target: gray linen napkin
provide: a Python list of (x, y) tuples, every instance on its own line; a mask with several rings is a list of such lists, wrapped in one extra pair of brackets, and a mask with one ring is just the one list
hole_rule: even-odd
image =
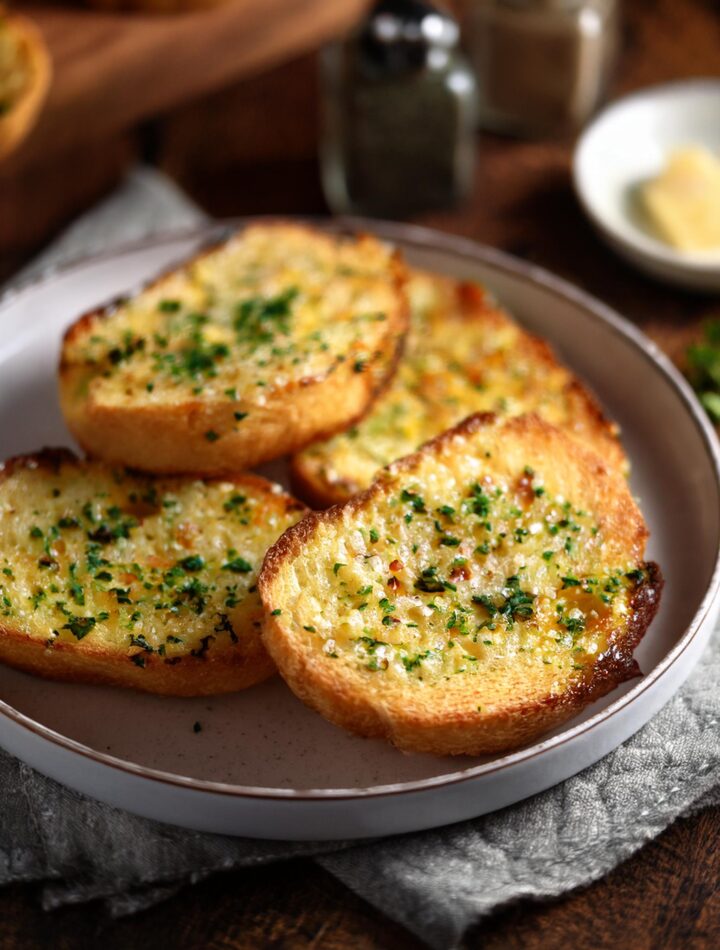
[[(0, 883), (42, 881), (45, 909), (102, 898), (114, 916), (138, 911), (213, 873), (308, 854), (364, 898), (436, 948), (456, 946), (466, 928), (500, 906), (517, 899), (555, 896), (599, 878), (683, 814), (720, 801), (720, 639), (717, 634), (688, 683), (648, 726), (598, 764), (541, 795), (497, 813), (451, 827), (367, 843), (291, 843), (258, 841), (194, 833), (144, 820), (93, 801), (60, 786), (0, 751)], [(196, 224), (205, 218), (162, 174), (138, 168), (117, 193), (74, 225), (42, 258), (20, 276), (21, 282), (50, 266), (148, 234)]]

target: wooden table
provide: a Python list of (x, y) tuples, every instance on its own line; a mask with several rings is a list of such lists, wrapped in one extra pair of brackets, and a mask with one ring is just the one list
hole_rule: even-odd
[[(219, 875), (134, 918), (108, 923), (100, 907), (73, 908), (50, 914), (39, 913), (35, 888), (13, 887), (0, 892), (0, 947), (16, 948), (44, 946), (65, 950), (103, 946), (104, 950), (161, 946), (194, 950), (220, 948), (415, 948), (422, 945), (403, 929), (384, 918), (309, 861), (296, 861), (278, 866)], [(484, 136), (479, 143), (476, 198), (461, 211), (425, 217), (423, 223), (488, 242), (548, 267), (604, 299), (642, 326), (678, 360), (688, 340), (697, 334), (702, 318), (720, 315), (720, 298), (686, 294), (648, 281), (614, 257), (594, 235), (572, 196), (568, 174), (571, 143), (519, 143)], [(603, 880), (554, 902), (522, 903), (500, 912), (467, 935), (467, 947), (594, 950), (601, 948), (706, 948), (720, 946), (720, 807), (680, 821)], [(273, 211), (315, 212), (324, 210), (314, 158), (316, 116), (313, 86), (314, 62), (306, 58), (175, 112), (152, 127), (153, 156), (208, 210), (219, 215)], [(720, 15), (713, 0), (627, 0), (627, 48), (615, 91), (682, 76), (720, 74)], [(242, 126), (245, 140), (240, 145), (227, 129)], [(214, 135), (220, 147), (210, 152), (201, 145)], [(282, 124), (268, 123), (267, 114), (283, 116)]]

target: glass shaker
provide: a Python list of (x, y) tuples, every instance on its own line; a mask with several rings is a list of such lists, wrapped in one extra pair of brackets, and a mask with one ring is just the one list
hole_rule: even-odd
[(480, 103), (480, 123), (483, 127), (506, 133), (522, 135), (564, 134), (576, 130), (587, 120), (605, 97), (619, 43), (618, 0), (461, 0), (464, 33), (478, 83)]
[(475, 151), (474, 129), (476, 122), (475, 80), (471, 67), (458, 48), (459, 28), (455, 20), (435, 5), (419, 0), (385, 0), (375, 3), (368, 16), (346, 40), (324, 48), (321, 59), (321, 85), (323, 97), (322, 176), (327, 201), (334, 212), (386, 217), (403, 217), (421, 211), (451, 207), (469, 195), (472, 189)]

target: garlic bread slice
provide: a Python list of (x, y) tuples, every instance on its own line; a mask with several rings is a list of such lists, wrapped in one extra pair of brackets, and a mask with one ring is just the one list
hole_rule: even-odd
[(591, 394), (555, 357), (547, 343), (524, 332), (479, 285), (413, 270), (406, 285), (411, 308), (411, 324), (405, 351), (394, 379), (361, 422), (330, 440), (313, 444), (292, 459), (293, 486), (297, 493), (318, 508), (347, 500), (352, 494), (369, 486), (380, 468), (415, 451), (421, 444), (478, 411), (510, 416), (534, 412), (576, 436), (621, 469), (627, 465), (616, 426), (607, 420)]
[(623, 477), (564, 432), (533, 415), (504, 420), (477, 414), (424, 446), (419, 452), (390, 466), (369, 489), (343, 505), (312, 514), (290, 530), (268, 551), (258, 585), (266, 613), (262, 638), (285, 680), (299, 697), (331, 721), (359, 735), (385, 737), (401, 749), (440, 754), (484, 754), (512, 749), (535, 739), (639, 672), (633, 653), (657, 609), (662, 583), (658, 567), (643, 560), (648, 531)]
[(13, 459), (0, 468), (0, 660), (25, 671), (55, 679), (126, 686), (171, 695), (203, 695), (240, 690), (275, 672), (260, 638), (262, 610), (256, 586), (257, 573), (268, 546), (303, 514), (304, 508), (270, 482), (250, 474), (226, 480), (170, 479), (155, 480), (96, 463), (79, 461), (66, 451), (47, 451), (34, 456)]
[(152, 473), (232, 474), (300, 448), (313, 439), (328, 436), (358, 419), (392, 374), (407, 326), (407, 305), (403, 289), (404, 269), (393, 249), (369, 236), (354, 239), (338, 238), (301, 226), (280, 223), (249, 226), (222, 245), (188, 262), (128, 300), (80, 318), (65, 335), (60, 370), (61, 405), (70, 430), (90, 455)]

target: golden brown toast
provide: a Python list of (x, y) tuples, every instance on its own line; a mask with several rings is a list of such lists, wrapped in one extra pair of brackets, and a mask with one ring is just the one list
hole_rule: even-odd
[(343, 505), (312, 514), (285, 533), (268, 552), (258, 581), (265, 612), (263, 639), (284, 678), (299, 697), (331, 721), (359, 735), (385, 737), (401, 749), (440, 754), (484, 754), (512, 749), (535, 739), (639, 672), (633, 653), (657, 609), (662, 583), (659, 567), (643, 560), (648, 530), (622, 476), (564, 432), (533, 415), (504, 420), (477, 414), (387, 469), (370, 488)]
[(45, 99), (51, 76), (51, 62), (44, 40), (32, 21), (25, 17), (5, 12), (4, 7), (0, 3), (0, 159), (10, 153), (26, 135), (33, 123)]
[(266, 480), (248, 474), (226, 480), (202, 481), (191, 478), (155, 480), (96, 463), (80, 461), (66, 451), (47, 451), (38, 455), (13, 459), (0, 468), (0, 660), (25, 671), (51, 678), (126, 686), (169, 695), (201, 695), (235, 691), (256, 683), (275, 671), (262, 645), (260, 631), (262, 610), (256, 587), (256, 576), (267, 547), (304, 513), (301, 505)]
[(234, 473), (300, 448), (312, 439), (332, 434), (360, 417), (393, 373), (407, 325), (407, 304), (403, 289), (404, 269), (393, 250), (370, 236), (343, 240), (297, 225), (280, 223), (249, 226), (223, 245), (188, 262), (128, 300), (82, 317), (65, 335), (60, 372), (61, 405), (71, 431), (91, 455), (155, 474), (193, 472), (211, 475)]
[(413, 270), (407, 284), (412, 316), (405, 352), (393, 381), (359, 424), (327, 441), (315, 443), (292, 459), (293, 487), (302, 498), (319, 507), (348, 500), (355, 492), (369, 486), (380, 468), (415, 451), (419, 445), (477, 411), (488, 411), (511, 416), (534, 411), (547, 420), (566, 429), (622, 469), (627, 463), (617, 435), (617, 427), (606, 419), (592, 396), (556, 358), (547, 343), (522, 331), (480, 286)]

